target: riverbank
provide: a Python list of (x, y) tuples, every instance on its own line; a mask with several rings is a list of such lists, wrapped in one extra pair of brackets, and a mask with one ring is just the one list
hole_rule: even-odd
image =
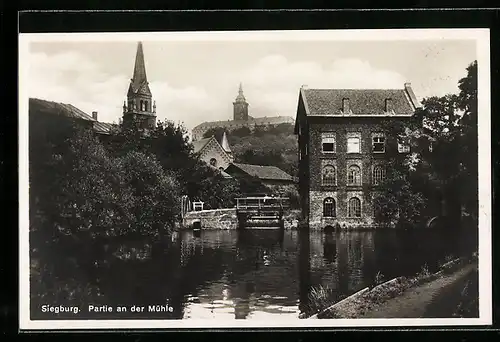
[(478, 317), (477, 303), (478, 297), (478, 286), (477, 260), (475, 257), (470, 259), (463, 258), (454, 260), (442, 265), (439, 272), (432, 274), (422, 272), (414, 277), (399, 277), (369, 289), (364, 289), (353, 295), (329, 307), (311, 318), (437, 318), (466, 317)]
[[(178, 229), (188, 229), (192, 228), (192, 224), (197, 221), (201, 223), (202, 229), (213, 230), (229, 230), (238, 228), (238, 222), (236, 208), (226, 208), (222, 209), (218, 209), (198, 211), (193, 211), (186, 213)], [(288, 210), (283, 216), (283, 225), (284, 229), (297, 229), (301, 213), (300, 210)]]

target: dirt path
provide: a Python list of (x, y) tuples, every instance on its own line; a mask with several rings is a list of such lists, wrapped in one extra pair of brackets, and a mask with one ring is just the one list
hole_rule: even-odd
[(470, 264), (450, 275), (446, 275), (430, 282), (407, 290), (400, 296), (389, 300), (375, 307), (358, 318), (426, 318), (451, 317), (461, 298), (461, 293), (467, 281), (477, 268), (477, 264)]

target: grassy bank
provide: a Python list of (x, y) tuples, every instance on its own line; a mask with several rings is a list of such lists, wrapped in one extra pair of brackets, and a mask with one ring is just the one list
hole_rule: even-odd
[(378, 285), (373, 286), (369, 290), (344, 300), (338, 298), (334, 301), (328, 301), (331, 292), (326, 289), (315, 290), (311, 294), (311, 309), (316, 311), (316, 315), (310, 318), (368, 318), (439, 317), (469, 317), (477, 315), (477, 260), (475, 256), (470, 258), (460, 258), (443, 263), (437, 273), (430, 274), (425, 264), (419, 273), (412, 277), (399, 277)]

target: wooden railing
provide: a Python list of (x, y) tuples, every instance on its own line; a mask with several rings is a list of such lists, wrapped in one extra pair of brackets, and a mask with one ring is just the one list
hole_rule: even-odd
[(238, 211), (244, 211), (267, 210), (283, 210), (289, 208), (289, 198), (283, 197), (247, 197), (243, 198), (236, 198), (237, 203), (236, 207)]

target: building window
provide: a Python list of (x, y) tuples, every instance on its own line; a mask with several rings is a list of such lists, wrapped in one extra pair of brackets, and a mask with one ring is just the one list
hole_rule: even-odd
[(356, 165), (353, 165), (348, 168), (348, 185), (361, 185), (361, 171), (360, 167)]
[(374, 153), (384, 153), (385, 151), (385, 136), (382, 134), (384, 133), (374, 133), (372, 136), (372, 149)]
[(326, 198), (323, 203), (323, 216), (326, 217), (336, 217), (336, 213), (335, 200), (332, 198)]
[(143, 107), (144, 109), (144, 104), (143, 100), (140, 100), (140, 110), (143, 111), (144, 110)]
[(322, 151), (325, 153), (335, 153), (336, 149), (335, 138), (334, 134), (330, 133), (324, 133), (326, 134), (322, 134)]
[(410, 151), (410, 146), (406, 144), (400, 143), (398, 143), (398, 152), (401, 153), (409, 153)]
[(379, 165), (378, 165), (374, 167), (373, 172), (373, 183), (374, 185), (378, 185), (382, 183), (385, 179), (385, 168)]
[(355, 197), (354, 197), (350, 199), (348, 205), (348, 216), (351, 217), (361, 217), (361, 202), (359, 198)]
[(145, 111), (148, 111), (148, 101), (145, 101), (144, 108)]
[(326, 165), (323, 169), (323, 176), (322, 174), (323, 185), (336, 185), (336, 170), (334, 166), (330, 165)]
[(215, 158), (211, 158), (210, 161), (210, 165), (216, 167), (217, 163), (216, 159)]
[(352, 137), (348, 137), (347, 140), (347, 153), (360, 153), (360, 137), (358, 136), (354, 136)]

